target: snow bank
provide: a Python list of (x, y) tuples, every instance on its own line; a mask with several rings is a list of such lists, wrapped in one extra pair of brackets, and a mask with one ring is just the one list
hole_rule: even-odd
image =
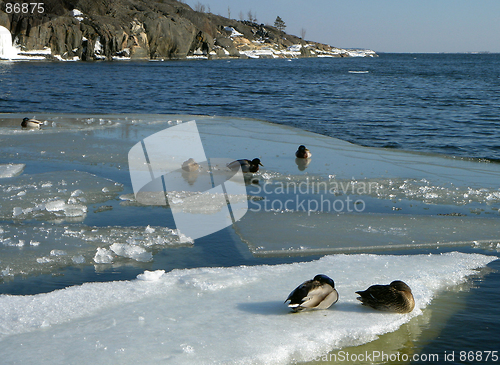
[[(206, 268), (149, 272), (139, 275), (138, 280), (102, 283), (91, 283), (33, 296), (0, 296), (0, 347), (3, 363), (43, 364), (62, 363), (82, 364), (97, 363), (133, 364), (137, 363), (206, 364), (281, 364), (311, 360), (334, 349), (370, 342), (382, 334), (394, 331), (412, 318), (419, 315), (440, 292), (465, 281), (467, 277), (497, 258), (475, 254), (455, 253), (439, 255), (394, 256), (384, 255), (345, 255), (327, 256), (317, 261), (284, 265), (223, 268)], [(283, 301), (298, 284), (318, 273), (327, 274), (334, 279), (340, 295), (339, 302), (326, 311), (291, 314)], [(380, 312), (361, 306), (354, 292), (375, 283), (388, 283), (395, 279), (404, 280), (412, 288), (416, 303), (416, 309), (410, 314), (394, 314)]]

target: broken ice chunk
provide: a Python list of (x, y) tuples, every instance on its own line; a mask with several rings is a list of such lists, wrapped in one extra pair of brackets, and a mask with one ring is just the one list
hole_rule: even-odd
[(160, 279), (165, 273), (165, 270), (161, 270), (151, 271), (145, 270), (144, 273), (137, 275), (137, 279), (139, 280), (148, 281), (156, 281)]
[(15, 218), (20, 219), (39, 219), (46, 220), (63, 217), (67, 220), (81, 220), (87, 213), (87, 205), (105, 202), (115, 197), (117, 192), (122, 191), (122, 185), (108, 179), (102, 178), (85, 172), (73, 171), (63, 171), (19, 176), (8, 180), (4, 183), (0, 183), (0, 218), (7, 219)]
[(94, 257), (94, 261), (99, 264), (112, 263), (113, 259), (113, 255), (111, 251), (107, 249), (99, 247), (96, 252), (95, 256)]
[(143, 247), (135, 245), (115, 243), (110, 246), (111, 250), (119, 256), (130, 258), (137, 261), (142, 262), (146, 262), (151, 261), (153, 257), (151, 253), (146, 251)]
[(26, 165), (24, 164), (0, 164), (0, 178), (7, 178), (14, 177), (20, 175), (23, 171)]

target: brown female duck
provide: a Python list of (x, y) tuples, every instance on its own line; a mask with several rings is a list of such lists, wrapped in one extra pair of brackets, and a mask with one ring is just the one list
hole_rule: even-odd
[(404, 282), (398, 280), (392, 282), (388, 285), (376, 285), (370, 286), (366, 291), (357, 291), (356, 293), (360, 295), (357, 299), (361, 301), (363, 305), (369, 306), (378, 310), (400, 313), (409, 313), (415, 308), (415, 302), (410, 287)]

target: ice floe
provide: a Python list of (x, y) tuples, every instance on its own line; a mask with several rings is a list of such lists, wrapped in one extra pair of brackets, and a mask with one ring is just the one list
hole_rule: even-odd
[(4, 219), (13, 218), (17, 220), (22, 219), (57, 219), (78, 221), (86, 215), (88, 209), (86, 205), (106, 201), (116, 196), (123, 188), (121, 184), (88, 173), (76, 171), (66, 171), (64, 172), (49, 172), (31, 175), (24, 175), (0, 181), (0, 217)]
[[(5, 363), (157, 363), (222, 363), (281, 364), (311, 360), (332, 350), (369, 342), (384, 333), (391, 332), (429, 308), (429, 302), (443, 291), (461, 283), (496, 257), (455, 253), (439, 255), (396, 256), (359, 254), (328, 256), (318, 261), (286, 265), (158, 271), (146, 271), (132, 281), (86, 284), (35, 296), (0, 296), (0, 352)], [(232, 227), (253, 255), (302, 255), (462, 245), (499, 250), (497, 225), (500, 202), (500, 166), (488, 162), (357, 146), (340, 140), (258, 120), (196, 116), (205, 157), (233, 159), (259, 157), (264, 165), (260, 172), (244, 178), (247, 194), (233, 195), (240, 203), (248, 199), (249, 208), (270, 207), (248, 213)], [(127, 162), (129, 149), (155, 132), (194, 119), (190, 116), (146, 115), (74, 115), (36, 114), (45, 123), (40, 131), (22, 131), (19, 125), (23, 115), (0, 113), (0, 133), (4, 136), (1, 153), (2, 163), (20, 162), (17, 167), (1, 167), (0, 203), (0, 280), (8, 281), (10, 277), (53, 273), (70, 266), (94, 265), (98, 269), (132, 264), (148, 270), (155, 265), (155, 254), (170, 247), (193, 246), (193, 240), (178, 231), (147, 222), (146, 213), (153, 217), (194, 196), (184, 212), (207, 215), (218, 212), (224, 204), (213, 204), (211, 195), (192, 194), (210, 179), (206, 169), (178, 177), (193, 189), (170, 191), (169, 204), (157, 208), (154, 196), (139, 199), (133, 194)], [(418, 308), (408, 316), (378, 313), (359, 305), (353, 292), (375, 283), (388, 283), (397, 277), (412, 286)], [(283, 301), (294, 287), (318, 273), (329, 274), (336, 282), (341, 300), (327, 311), (291, 315)], [(307, 200), (320, 202), (322, 197), (347, 204), (351, 198), (353, 211), (326, 211), (308, 206)], [(314, 153), (308, 164), (298, 164), (293, 153), (303, 143)], [(128, 222), (139, 213), (144, 226), (123, 227), (115, 222), (120, 213)], [(229, 177), (215, 163), (213, 176), (222, 181)], [(305, 210), (286, 202), (306, 199)], [(53, 172), (55, 165), (68, 170)], [(98, 176), (103, 171), (113, 180)], [(259, 130), (259, 139), (254, 138), (254, 130)], [(92, 220), (92, 224), (81, 223), (85, 219)]]
[[(0, 296), (0, 346), (4, 363), (42, 364), (65, 363), (79, 364), (96, 363), (134, 364), (138, 362), (184, 364), (283, 364), (312, 360), (333, 350), (370, 342), (385, 333), (394, 331), (427, 309), (432, 300), (442, 292), (457, 286), (497, 257), (456, 253), (436, 255), (394, 256), (386, 255), (343, 255), (327, 256), (317, 261), (294, 264), (223, 268), (205, 268), (176, 270), (166, 273), (162, 271), (146, 271), (135, 280), (103, 283), (91, 283), (33, 296)], [(318, 273), (328, 274), (334, 279), (340, 296), (339, 302), (327, 310), (292, 314), (282, 301), (297, 284)], [(412, 289), (416, 304), (414, 311), (408, 314), (383, 313), (361, 306), (356, 299), (355, 291), (376, 283), (388, 283), (395, 279), (404, 280)]]
[[(235, 203), (248, 203), (248, 212), (232, 227), (254, 255), (311, 254), (426, 247), (438, 248), (444, 245), (479, 245), (495, 251), (500, 238), (496, 230), (500, 207), (500, 165), (483, 161), (359, 146), (333, 138), (253, 119), (196, 116), (196, 121), (203, 149), (203, 159), (233, 159), (259, 157), (264, 165), (258, 173), (245, 177), (246, 194), (229, 194), (228, 198)], [(87, 173), (70, 172), (27, 174), (0, 180), (0, 217), (21, 222), (34, 218), (39, 221), (78, 222), (108, 208), (107, 200), (116, 198), (121, 191), (119, 213), (134, 214), (150, 204), (152, 217), (182, 204), (182, 213), (203, 217), (217, 214), (226, 207), (227, 201), (216, 194), (203, 194), (214, 176), (222, 182), (228, 179), (223, 165), (212, 164), (213, 175), (200, 159), (200, 169), (192, 173), (179, 172), (176, 178), (186, 186), (182, 189), (168, 189), (159, 196), (156, 191), (143, 191), (134, 196), (128, 169), (128, 155), (131, 148), (156, 133), (192, 120), (194, 116), (160, 115), (94, 115), (44, 114), (36, 115), (47, 127), (36, 131), (23, 131), (19, 126), (22, 115), (0, 114), (1, 125), (0, 132), (9, 136), (2, 147), (4, 162), (21, 161), (28, 167), (43, 160), (52, 163), (72, 163), (89, 167), (104, 166), (111, 175), (120, 177), (119, 183)], [(112, 241), (99, 254), (95, 247), (85, 262), (113, 262), (118, 253), (148, 260), (150, 254), (117, 245), (111, 250)], [(314, 153), (308, 164), (300, 164), (293, 154), (302, 143)], [(99, 201), (107, 205), (103, 208), (91, 208), (90, 204)], [(65, 175), (74, 177), (75, 183), (70, 187)], [(21, 245), (19, 241), (11, 240), (9, 245)], [(147, 168), (144, 174), (146, 180), (151, 177)], [(259, 139), (254, 138), (254, 130), (259, 130)], [(154, 180), (159, 181), (160, 172)]]
[(53, 272), (61, 268), (74, 265), (112, 264), (116, 265), (125, 264), (132, 261), (138, 263), (151, 261), (154, 253), (165, 248), (172, 247), (191, 246), (194, 241), (180, 232), (164, 227), (119, 227), (115, 226), (105, 227), (91, 227), (80, 224), (72, 225), (65, 225), (45, 223), (37, 225), (13, 224), (0, 224), (0, 281), (19, 275), (25, 276)]
[(340, 252), (362, 252), (378, 250), (396, 250), (422, 248), (438, 248), (458, 246), (480, 247), (498, 252), (497, 244), (500, 240), (498, 232), (498, 218), (478, 219), (474, 217), (401, 215), (379, 214), (334, 214), (319, 212), (309, 214), (305, 212), (249, 212), (235, 225), (237, 234), (246, 242), (254, 255), (261, 256), (280, 256), (314, 254), (326, 254)]

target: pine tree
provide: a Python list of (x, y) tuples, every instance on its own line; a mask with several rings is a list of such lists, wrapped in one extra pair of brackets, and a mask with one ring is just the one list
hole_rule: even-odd
[(275, 19), (274, 25), (279, 31), (284, 32), (284, 30), (286, 27), (285, 23), (281, 18), (280, 16), (277, 16), (276, 21)]

